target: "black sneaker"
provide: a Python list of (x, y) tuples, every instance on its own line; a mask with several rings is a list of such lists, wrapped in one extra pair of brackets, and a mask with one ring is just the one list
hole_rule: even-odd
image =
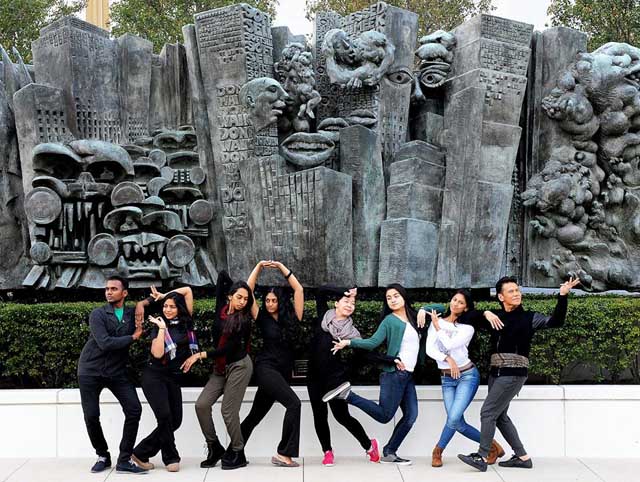
[(525, 468), (529, 469), (533, 468), (533, 464), (531, 459), (524, 461), (514, 454), (509, 460), (505, 461), (499, 462), (499, 466), (503, 467), (512, 468)]
[(408, 465), (412, 465), (412, 460), (402, 458), (393, 453), (382, 456), (380, 459), (380, 463), (387, 464), (393, 464), (406, 466)]
[(487, 472), (487, 462), (483, 459), (481, 455), (477, 453), (472, 453), (468, 455), (458, 454), (458, 458), (465, 463), (469, 465), (482, 472)]
[(106, 456), (107, 457), (100, 456), (91, 469), (92, 474), (93, 473), (98, 473), (103, 471), (111, 467), (111, 462), (110, 457)]
[(116, 466), (116, 473), (141, 474), (147, 474), (148, 470), (143, 469), (134, 463), (133, 461), (129, 460), (128, 462), (122, 463), (118, 463)]
[(345, 382), (327, 393), (322, 397), (322, 401), (326, 403), (335, 398), (345, 400), (348, 396), (351, 390), (351, 385), (349, 382)]

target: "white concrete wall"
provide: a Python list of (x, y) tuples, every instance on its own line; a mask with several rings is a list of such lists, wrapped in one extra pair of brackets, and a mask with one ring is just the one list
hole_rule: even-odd
[[(582, 386), (525, 386), (518, 397), (513, 401), (509, 412), (529, 453), (534, 456), (555, 457), (640, 457), (640, 386)], [(0, 418), (3, 436), (0, 440), (0, 457), (84, 457), (94, 455), (85, 430), (79, 392), (75, 389), (53, 390), (0, 390)], [(398, 453), (410, 456), (428, 456), (438, 439), (445, 419), (440, 386), (419, 386), (418, 390), (419, 418)], [(200, 388), (183, 388), (184, 421), (177, 433), (177, 445), (181, 455), (199, 457), (204, 453), (204, 443), (195, 415), (194, 404)], [(247, 456), (268, 456), (273, 454), (279, 440), (284, 409), (277, 404), (255, 431), (246, 448)], [(123, 415), (119, 405), (111, 393), (105, 390), (101, 397), (101, 421), (112, 453), (116, 453), (122, 429)], [(321, 449), (314, 430), (312, 414), (306, 387), (294, 387), (302, 402), (301, 456), (321, 455)], [(354, 438), (330, 417), (334, 451), (341, 456), (362, 454), (362, 450)], [(354, 407), (350, 407), (352, 414), (361, 421), (369, 434), (378, 438), (382, 447), (394, 429), (392, 423), (382, 426)], [(465, 415), (467, 422), (479, 428), (479, 411), (488, 389), (483, 384)], [(138, 441), (156, 426), (153, 414), (139, 389), (138, 394), (144, 406)], [(451, 455), (475, 450), (476, 444), (457, 434), (445, 452)], [(218, 402), (214, 408), (214, 421), (224, 445), (227, 440)], [(241, 419), (249, 412), (256, 388), (249, 388), (242, 407)], [(360, 387), (356, 392), (371, 399), (378, 398), (378, 387)], [(505, 442), (498, 434), (498, 441)]]

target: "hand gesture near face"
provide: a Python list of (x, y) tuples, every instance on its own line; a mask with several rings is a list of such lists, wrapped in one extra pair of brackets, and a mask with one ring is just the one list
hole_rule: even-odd
[(166, 324), (162, 317), (157, 317), (149, 316), (148, 319), (151, 323), (155, 324), (160, 329), (166, 329)]
[(154, 285), (151, 285), (151, 292), (150, 296), (156, 301), (158, 301), (162, 300), (165, 296), (165, 294), (158, 291)]
[(429, 314), (431, 318), (431, 322), (434, 326), (434, 327), (438, 332), (440, 329), (439, 322), (439, 318), (441, 314), (435, 311), (436, 310), (431, 310)]
[(570, 277), (571, 278), (567, 281), (561, 284), (560, 289), (560, 295), (564, 296), (568, 294), (571, 290), (573, 288), (579, 284), (580, 280), (577, 276), (576, 278)]
[(357, 295), (357, 288), (352, 288), (344, 292), (344, 296), (349, 297), (354, 297), (354, 299)]
[(417, 326), (420, 328), (424, 328), (424, 327), (426, 323), (426, 312), (425, 310), (421, 308), (418, 312), (417, 317)]

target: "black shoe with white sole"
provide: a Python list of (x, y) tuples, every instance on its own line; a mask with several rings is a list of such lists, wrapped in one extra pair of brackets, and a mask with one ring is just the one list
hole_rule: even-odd
[(460, 460), (469, 465), (482, 472), (487, 472), (487, 463), (480, 454), (476, 453), (472, 453), (468, 455), (461, 454), (457, 455)]
[(351, 390), (351, 385), (349, 382), (345, 382), (327, 393), (322, 397), (322, 401), (326, 403), (335, 398), (345, 400), (348, 396)]

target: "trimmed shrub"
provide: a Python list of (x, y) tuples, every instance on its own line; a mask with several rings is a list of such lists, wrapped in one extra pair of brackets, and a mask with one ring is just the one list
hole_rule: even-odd
[[(533, 341), (530, 372), (532, 381), (547, 383), (561, 383), (563, 372), (576, 363), (583, 363), (591, 367), (595, 374), (595, 381), (619, 381), (622, 373), (630, 373), (634, 383), (640, 383), (638, 372), (638, 354), (640, 350), (640, 299), (626, 297), (591, 296), (570, 298), (567, 321), (564, 328), (538, 331)], [(103, 303), (58, 303), (27, 305), (7, 303), (0, 306), (0, 388), (56, 388), (77, 386), (76, 373), (78, 357), (89, 333), (87, 322), (89, 312)], [(364, 337), (369, 336), (376, 330), (383, 303), (372, 301), (359, 301), (353, 318)], [(215, 306), (212, 300), (196, 300), (194, 312), (200, 343), (203, 348), (212, 348), (210, 325)], [(306, 302), (304, 321), (297, 327), (295, 352), (297, 359), (306, 359), (315, 313), (315, 302)], [(480, 330), (470, 347), (471, 357), (477, 364), (485, 381), (488, 369), (488, 333)], [(347, 350), (354, 359), (355, 372), (352, 381), (357, 384), (378, 384), (379, 367), (365, 363), (351, 350)], [(131, 351), (132, 377), (138, 382), (141, 369), (149, 355), (149, 340), (133, 343)], [(526, 309), (550, 314), (555, 306), (555, 297), (527, 296), (524, 304)], [(435, 363), (427, 358), (425, 365), (416, 371), (416, 381), (420, 384), (439, 384), (439, 373)], [(200, 386), (206, 383), (211, 362), (196, 363), (184, 385)], [(252, 354), (258, 353), (262, 340), (256, 334), (252, 341)], [(478, 302), (478, 309), (496, 308), (497, 304), (490, 302)]]

